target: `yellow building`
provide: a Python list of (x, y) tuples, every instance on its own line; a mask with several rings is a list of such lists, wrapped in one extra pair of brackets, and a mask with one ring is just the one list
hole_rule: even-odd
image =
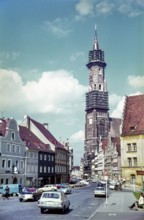
[(142, 95), (132, 96), (126, 97), (126, 100), (124, 110), (123, 121), (121, 137), (121, 159), (122, 177), (127, 178), (125, 179), (131, 183), (134, 183), (143, 187), (144, 187), (144, 175), (140, 175), (140, 174), (144, 174), (144, 94)]

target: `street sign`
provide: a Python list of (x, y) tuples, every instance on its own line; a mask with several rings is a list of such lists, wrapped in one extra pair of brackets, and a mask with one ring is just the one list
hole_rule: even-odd
[(137, 175), (144, 175), (144, 171), (140, 170), (135, 171), (137, 172)]

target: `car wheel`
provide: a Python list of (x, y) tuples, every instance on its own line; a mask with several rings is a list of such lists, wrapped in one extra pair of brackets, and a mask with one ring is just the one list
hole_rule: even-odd
[(94, 197), (97, 197), (95, 194)]
[(43, 214), (45, 209), (43, 208), (41, 208), (41, 214)]
[(62, 210), (63, 215), (65, 212), (65, 205)]
[(20, 199), (18, 200), (21, 202), (24, 200)]

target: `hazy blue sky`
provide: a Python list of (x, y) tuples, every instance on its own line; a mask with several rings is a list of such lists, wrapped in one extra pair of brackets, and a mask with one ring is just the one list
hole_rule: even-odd
[(13, 117), (20, 123), (23, 119), (24, 115), (28, 115), (34, 119), (42, 123), (49, 122), (49, 129), (56, 138), (62, 142), (69, 138), (71, 146), (74, 150), (74, 164), (79, 165), (80, 158), (82, 157), (84, 148), (85, 104), (85, 94), (88, 90), (89, 72), (86, 66), (88, 59), (88, 52), (93, 48), (94, 28), (96, 23), (99, 43), (99, 47), (105, 52), (105, 59), (107, 66), (105, 71), (109, 96), (110, 115), (113, 117), (122, 117), (123, 104), (125, 95), (132, 95), (144, 92), (144, 0), (0, 0), (0, 112), (1, 116), (9, 117)]

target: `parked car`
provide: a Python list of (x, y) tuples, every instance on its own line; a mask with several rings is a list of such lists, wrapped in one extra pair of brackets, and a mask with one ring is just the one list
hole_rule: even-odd
[(27, 188), (23, 190), (19, 195), (19, 200), (20, 202), (25, 201), (31, 201), (29, 200), (34, 201), (35, 200), (33, 194), (35, 191), (36, 193), (36, 189), (34, 188)]
[(96, 189), (94, 191), (94, 195), (95, 197), (99, 196), (103, 196), (106, 197), (106, 188), (101, 186), (100, 186), (96, 187)]
[(65, 193), (66, 194), (71, 194), (72, 190), (70, 186), (67, 184), (60, 184), (59, 186), (59, 190)]
[(43, 187), (37, 189), (37, 192), (43, 192), (53, 190), (57, 190), (57, 186), (52, 184), (46, 184), (48, 185), (44, 185)]
[(47, 210), (61, 210), (63, 214), (67, 210), (69, 210), (70, 205), (70, 201), (64, 193), (65, 192), (59, 191), (49, 191), (47, 192), (43, 192), (39, 200), (38, 201), (38, 206), (40, 209), (42, 214)]
[(116, 186), (116, 184), (112, 183), (114, 184), (110, 183), (109, 185), (109, 189), (114, 190), (115, 190)]

